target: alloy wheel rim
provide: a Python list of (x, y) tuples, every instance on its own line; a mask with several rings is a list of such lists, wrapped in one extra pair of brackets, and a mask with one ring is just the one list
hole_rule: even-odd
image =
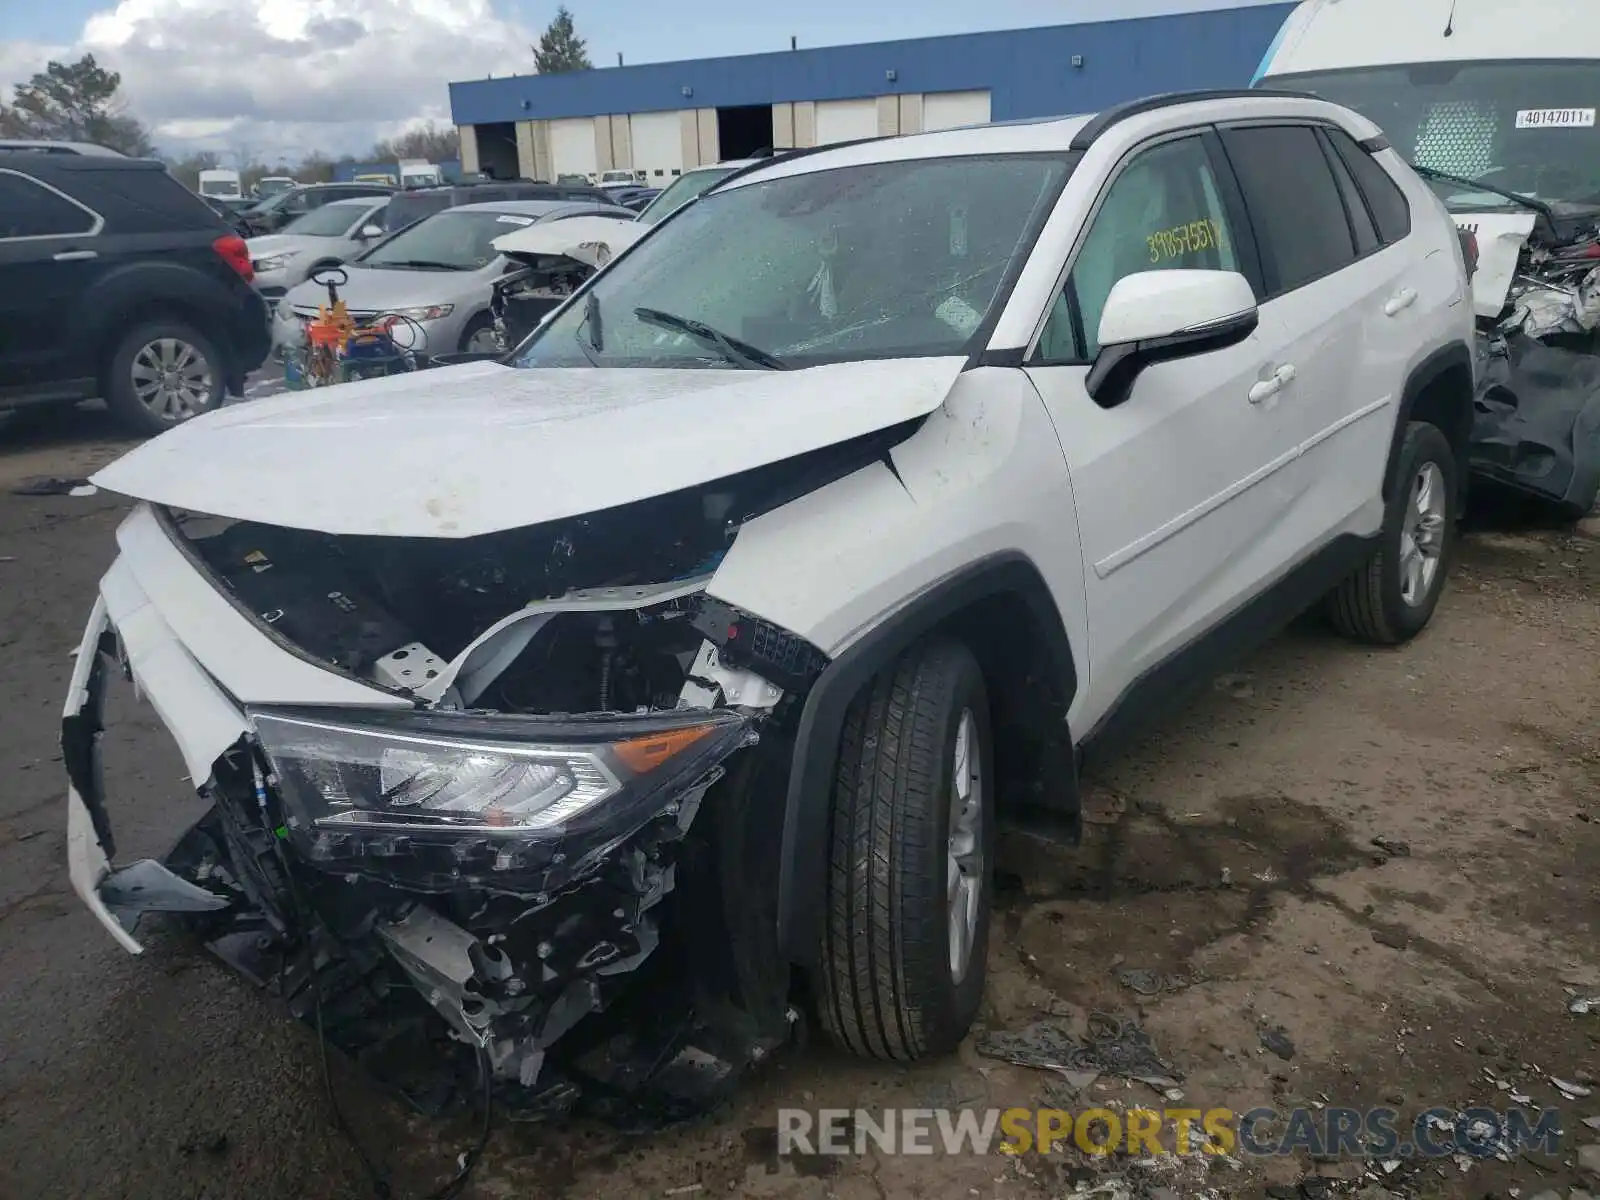
[(1446, 530), (1447, 496), (1442, 472), (1436, 463), (1430, 461), (1421, 466), (1412, 481), (1401, 532), (1399, 561), (1401, 597), (1408, 605), (1416, 607), (1426, 602), (1438, 577)]
[(466, 349), (467, 353), (491, 353), (500, 350), (500, 341), (493, 328), (485, 328), (474, 332), (467, 344)]
[(133, 389), (140, 402), (154, 415), (166, 421), (180, 421), (204, 411), (210, 406), (213, 378), (210, 364), (197, 347), (181, 339), (168, 337), (154, 340), (140, 349), (134, 356), (131, 371)]
[(969, 972), (977, 934), (983, 886), (983, 852), (981, 832), (984, 799), (981, 749), (975, 716), (969, 708), (961, 713), (953, 748), (947, 850), (947, 893), (950, 969), (954, 982), (961, 983)]

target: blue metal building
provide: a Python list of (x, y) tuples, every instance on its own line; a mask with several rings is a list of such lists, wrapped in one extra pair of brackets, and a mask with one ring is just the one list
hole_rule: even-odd
[(686, 168), (748, 154), (762, 147), (803, 147), (873, 135), (905, 133), (984, 122), (1094, 111), (1138, 95), (1181, 89), (1248, 85), (1256, 66), (1294, 5), (1287, 3), (1130, 19), (591, 70), (565, 74), (464, 81), (449, 85), (453, 118), (461, 130), (464, 169), (547, 179), (630, 168), (658, 186)]

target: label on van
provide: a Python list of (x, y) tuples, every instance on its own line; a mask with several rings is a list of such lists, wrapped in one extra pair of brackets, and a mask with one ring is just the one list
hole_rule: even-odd
[(504, 214), (497, 217), (498, 223), (502, 223), (525, 227), (534, 224), (534, 219), (530, 217), (510, 214)]
[(1516, 114), (1515, 125), (1516, 129), (1547, 128), (1586, 128), (1596, 126), (1596, 108), (1548, 108), (1542, 109), (1519, 110)]

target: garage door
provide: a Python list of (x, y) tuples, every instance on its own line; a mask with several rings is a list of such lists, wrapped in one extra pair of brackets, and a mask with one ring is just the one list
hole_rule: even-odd
[(877, 104), (874, 98), (819, 102), (815, 106), (816, 145), (822, 145), (862, 138), (875, 137), (878, 133)]
[(925, 94), (923, 129), (930, 131), (987, 123), (991, 120), (990, 91), (985, 90)]
[(683, 169), (683, 143), (681, 114), (677, 111), (652, 113), (640, 113), (631, 115), (632, 167), (648, 172), (652, 186), (663, 186), (670, 181), (674, 171)]
[(592, 175), (598, 171), (595, 124), (592, 118), (551, 120), (550, 125), (550, 143), (553, 171), (558, 176), (565, 174)]

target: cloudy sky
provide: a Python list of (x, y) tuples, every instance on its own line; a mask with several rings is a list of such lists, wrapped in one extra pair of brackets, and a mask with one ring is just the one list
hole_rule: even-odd
[[(0, 96), (51, 60), (90, 52), (122, 74), (130, 110), (153, 127), (159, 146), (174, 153), (203, 148), (264, 159), (297, 159), (311, 149), (359, 153), (381, 138), (423, 120), (448, 121), (448, 81), (531, 70), (530, 44), (553, 16), (559, 0), (0, 0)], [(741, 0), (694, 0), (687, 6), (659, 0), (567, 0), (596, 65), (670, 60), (786, 48), (791, 34), (811, 46), (1268, 2), (1263, 0), (940, 0), (875, 4), (852, 0), (808, 0), (780, 7)]]

